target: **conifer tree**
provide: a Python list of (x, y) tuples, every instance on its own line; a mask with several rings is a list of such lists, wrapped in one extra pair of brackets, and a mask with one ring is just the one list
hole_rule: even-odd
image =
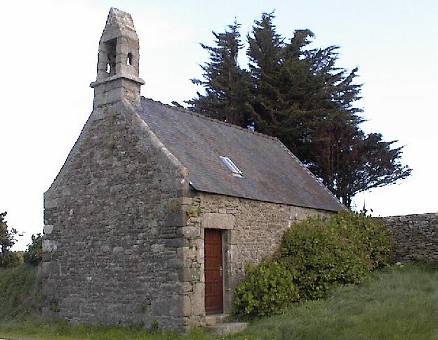
[(258, 129), (265, 133), (278, 137), (316, 175), (347, 207), (351, 205), (352, 198), (356, 193), (395, 182), (408, 176), (412, 170), (400, 163), (402, 148), (391, 149), (391, 145), (397, 141), (384, 142), (380, 134), (366, 135), (358, 125), (364, 121), (359, 114), (363, 111), (354, 105), (360, 98), (361, 85), (356, 83), (357, 67), (350, 72), (337, 66), (338, 46), (315, 49), (307, 48), (314, 36), (310, 30), (297, 30), (288, 44), (277, 34), (272, 14), (262, 14), (261, 21), (255, 21), (252, 36), (248, 36), (249, 46), (250, 67), (253, 84), (253, 104)]
[(247, 72), (239, 67), (238, 62), (238, 55), (242, 45), (239, 31), (240, 25), (236, 22), (228, 26), (224, 33), (220, 33), (212, 32), (215, 38), (215, 46), (209, 46), (201, 44), (202, 48), (208, 51), (210, 56), (210, 61), (201, 66), (204, 72), (202, 80), (196, 79), (191, 79), (194, 84), (203, 86), (205, 90), (205, 94), (197, 93), (197, 97), (187, 101), (191, 109), (202, 114), (240, 126), (244, 126), (250, 118), (251, 112), (249, 86), (249, 77)]
[(262, 132), (273, 135), (278, 128), (280, 117), (279, 112), (282, 105), (280, 91), (280, 79), (281, 57), (283, 45), (283, 40), (280, 35), (276, 32), (276, 28), (273, 23), (274, 13), (263, 13), (261, 19), (256, 21), (252, 31), (252, 35), (248, 34), (247, 38), (249, 45), (247, 52), (252, 83), (251, 85), (253, 114), (257, 129)]
[(401, 164), (402, 147), (391, 148), (396, 141), (385, 142), (381, 134), (377, 133), (366, 134), (356, 125), (348, 121), (345, 117), (345, 112), (332, 117), (319, 126), (317, 135), (311, 149), (314, 161), (307, 166), (329, 188), (344, 205), (351, 206), (353, 196), (357, 193), (394, 183), (409, 176), (412, 170), (408, 166)]
[(359, 192), (393, 183), (410, 175), (411, 169), (401, 163), (402, 148), (390, 148), (396, 141), (385, 142), (379, 133), (365, 134), (359, 126), (364, 120), (360, 115), (363, 110), (355, 105), (360, 98), (361, 84), (357, 83), (357, 67), (350, 71), (337, 66), (339, 47), (309, 48), (314, 36), (310, 30), (296, 30), (288, 43), (279, 35), (273, 22), (274, 13), (263, 13), (260, 20), (256, 20), (248, 38), (249, 75), (237, 65), (237, 55), (242, 46), (237, 23), (229, 26), (225, 33), (215, 34), (216, 47), (201, 46), (210, 52), (210, 61), (203, 66), (204, 80), (192, 80), (205, 88), (206, 94), (189, 101), (193, 109), (204, 114), (240, 125), (248, 119), (254, 120), (257, 131), (277, 137), (349, 208), (354, 195)]

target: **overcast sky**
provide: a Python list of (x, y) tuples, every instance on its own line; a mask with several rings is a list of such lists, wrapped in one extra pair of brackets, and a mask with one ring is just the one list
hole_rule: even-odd
[(436, 195), (438, 191), (437, 175), (438, 118), (436, 104), (438, 93), (438, 1), (389, 1), (291, 1), (165, 1), (25, 1), (15, 0), (2, 3), (0, 68), (1, 72), (0, 93), (1, 98), (0, 121), (0, 211), (8, 211), (8, 224), (25, 233), (15, 249), (23, 249), (33, 233), (41, 232), (43, 224), (43, 192), (49, 188), (92, 109), (93, 92), (88, 83), (95, 80), (98, 43), (109, 9), (113, 6), (131, 13), (140, 39), (140, 75), (146, 82), (141, 95), (168, 103), (174, 100), (181, 102), (194, 96), (196, 89), (188, 79), (200, 76), (199, 64), (206, 61), (206, 54), (198, 43), (212, 43), (211, 30), (221, 31), (236, 18), (242, 25), (242, 36), (246, 35), (252, 24), (264, 12), (275, 10), (278, 32), (289, 38), (295, 29), (310, 28), (316, 35), (314, 46), (339, 45), (341, 54), (339, 65), (348, 69), (359, 66), (360, 81), (364, 84), (362, 101), (357, 104), (364, 109), (364, 117), (368, 120), (362, 127), (368, 132), (381, 132), (386, 140), (399, 140), (398, 145), (405, 145), (403, 160), (413, 168), (413, 175), (399, 184), (378, 189), (357, 196), (355, 202), (360, 208), (366, 200), (366, 206), (380, 216), (438, 211)]

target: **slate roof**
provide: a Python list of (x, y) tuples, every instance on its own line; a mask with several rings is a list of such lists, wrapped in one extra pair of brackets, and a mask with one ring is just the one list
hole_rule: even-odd
[[(199, 191), (270, 202), (313, 208), (330, 211), (338, 211), (345, 208), (302, 164), (278, 139), (254, 132), (184, 110), (170, 106), (142, 97), (139, 115), (157, 136), (166, 147), (188, 170), (190, 183), (195, 190)], [(229, 157), (243, 173), (243, 178), (234, 177), (219, 156)]]

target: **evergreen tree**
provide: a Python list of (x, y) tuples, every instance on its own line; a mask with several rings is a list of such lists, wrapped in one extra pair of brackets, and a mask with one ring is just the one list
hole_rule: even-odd
[(386, 142), (382, 140), (382, 135), (377, 133), (365, 134), (359, 126), (364, 121), (360, 114), (363, 110), (355, 105), (360, 98), (361, 84), (357, 83), (357, 67), (350, 71), (337, 66), (339, 47), (313, 48), (308, 47), (314, 37), (310, 30), (296, 30), (288, 43), (276, 32), (273, 13), (263, 13), (260, 20), (256, 20), (248, 39), (249, 76), (237, 64), (237, 56), (241, 43), (237, 24), (231, 25), (225, 33), (215, 35), (216, 47), (201, 46), (210, 52), (210, 62), (203, 65), (204, 81), (192, 80), (205, 88), (206, 94), (190, 101), (193, 110), (240, 125), (248, 119), (254, 120), (257, 131), (277, 137), (349, 208), (353, 195), (359, 192), (393, 183), (410, 175), (411, 169), (401, 163), (402, 148), (390, 148), (396, 141)]
[(220, 33), (212, 32), (215, 38), (215, 46), (200, 45), (210, 54), (210, 61), (201, 66), (204, 72), (202, 80), (196, 79), (191, 79), (194, 84), (203, 86), (205, 90), (205, 94), (197, 93), (197, 97), (186, 102), (190, 105), (190, 109), (205, 115), (237, 125), (242, 126), (246, 124), (250, 118), (251, 112), (249, 86), (250, 83), (248, 73), (240, 68), (238, 64), (238, 54), (242, 47), (239, 30), (240, 26), (236, 21), (234, 24), (228, 26), (224, 33)]
[(273, 133), (290, 149), (299, 155), (302, 160), (306, 162), (308, 152), (307, 150), (313, 138), (313, 133), (316, 127), (324, 118), (327, 113), (327, 110), (321, 110), (324, 104), (325, 92), (323, 88), (323, 83), (312, 71), (312, 65), (306, 57), (308, 52), (305, 48), (310, 42), (310, 39), (314, 36), (312, 32), (308, 30), (297, 30), (294, 34), (290, 42), (283, 47), (282, 52), (282, 62), (280, 70), (280, 83), (278, 87), (281, 96), (281, 100), (277, 102), (283, 104), (276, 109), (279, 120)]
[(314, 35), (310, 30), (297, 30), (288, 44), (277, 34), (273, 21), (273, 14), (264, 13), (260, 21), (255, 21), (252, 36), (248, 36), (249, 46), (250, 67), (253, 83), (254, 109), (258, 129), (265, 133), (276, 136), (316, 175), (346, 206), (350, 207), (352, 197), (358, 192), (389, 184), (408, 176), (412, 170), (400, 163), (402, 148), (390, 149), (393, 142), (384, 142), (380, 134), (365, 135), (358, 125), (364, 120), (358, 115), (363, 111), (354, 105), (360, 98), (361, 85), (356, 83), (357, 67), (349, 72), (337, 66), (338, 54), (338, 46), (331, 46), (321, 49), (308, 49)]
[(251, 89), (252, 93), (252, 99), (253, 115), (257, 129), (261, 132), (273, 135), (277, 131), (280, 124), (280, 116), (279, 111), (282, 106), (280, 90), (280, 79), (281, 59), (282, 49), (284, 45), (281, 36), (276, 32), (276, 28), (273, 23), (274, 13), (263, 13), (261, 19), (256, 21), (252, 31), (252, 35), (248, 34), (247, 38), (249, 45), (247, 52), (252, 83)]
[(320, 85), (319, 90), (307, 92), (317, 98), (312, 105), (305, 108), (319, 111), (321, 115), (313, 115), (310, 133), (310, 138), (297, 149), (297, 154), (314, 174), (321, 178), (324, 183), (347, 207), (351, 206), (353, 196), (359, 192), (394, 183), (410, 175), (411, 169), (401, 163), (402, 148), (390, 148), (396, 141), (386, 142), (382, 140), (382, 135), (377, 133), (365, 134), (359, 126), (364, 120), (359, 114), (363, 111), (353, 104), (360, 99), (361, 85), (355, 82), (358, 69), (356, 68), (349, 72), (336, 66), (338, 55), (336, 46), (330, 46), (324, 49), (306, 50), (305, 58), (311, 66), (311, 73)]
[(353, 196), (357, 193), (394, 183), (409, 176), (412, 170), (401, 163), (402, 147), (390, 148), (395, 141), (386, 142), (382, 140), (382, 135), (377, 133), (366, 134), (356, 125), (351, 123), (345, 117), (345, 112), (332, 117), (319, 127), (316, 141), (312, 146), (313, 163), (308, 164), (309, 169), (317, 176), (321, 178), (323, 182), (347, 207), (351, 206)]

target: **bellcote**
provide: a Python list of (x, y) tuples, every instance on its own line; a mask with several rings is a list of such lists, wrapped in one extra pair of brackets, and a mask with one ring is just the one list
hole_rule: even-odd
[(111, 7), (99, 44), (97, 71), (96, 81), (90, 84), (95, 93), (94, 100), (94, 108), (113, 103), (125, 99), (137, 106), (140, 102), (140, 87), (145, 83), (139, 76), (139, 40), (130, 14)]

